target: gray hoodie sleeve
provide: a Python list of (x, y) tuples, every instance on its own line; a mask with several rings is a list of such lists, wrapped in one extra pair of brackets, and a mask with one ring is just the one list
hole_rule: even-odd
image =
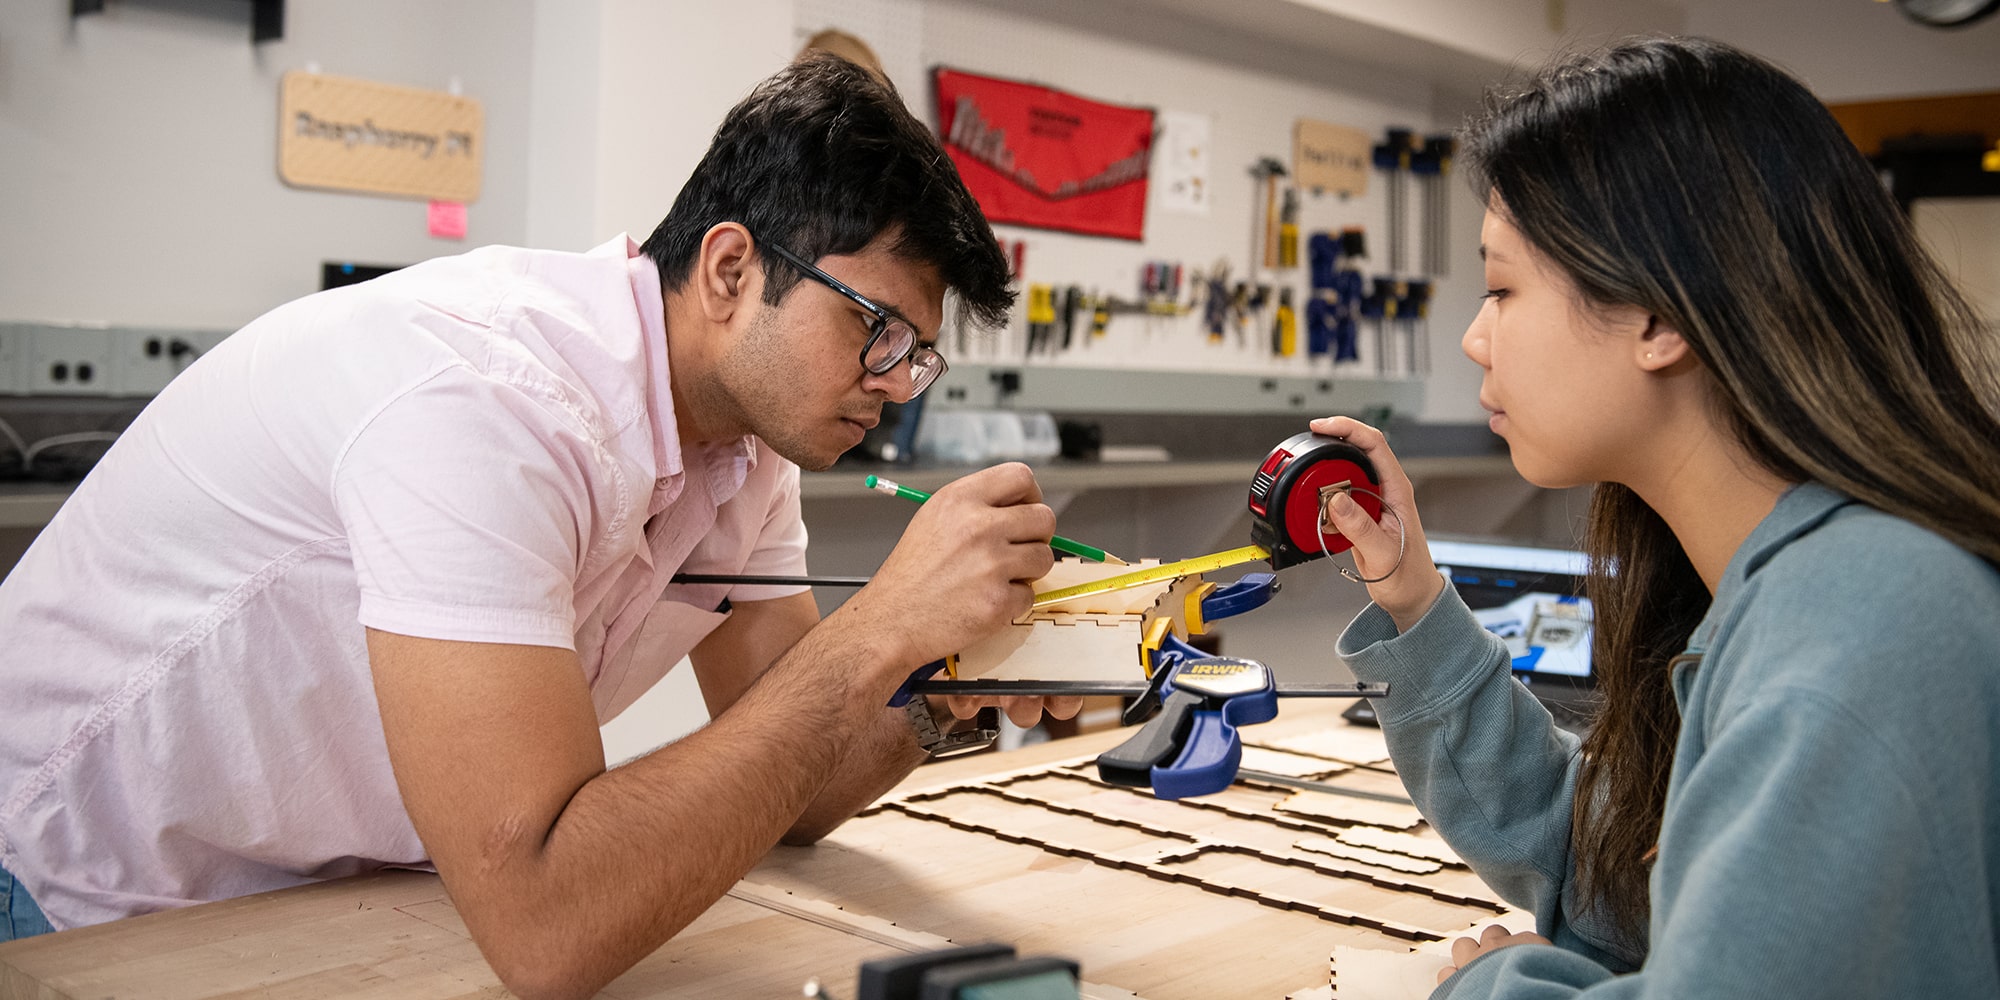
[(1507, 902), (1535, 914), (1537, 932), (1589, 962), (1623, 971), (1638, 966), (1645, 946), (1619, 941), (1588, 913), (1579, 913), (1571, 892), (1570, 822), (1580, 756), (1578, 738), (1557, 728), (1548, 712), (1512, 677), (1505, 645), (1479, 625), (1455, 590), (1448, 584), (1423, 619), (1401, 635), (1385, 611), (1371, 604), (1345, 630), (1337, 649), (1359, 680), (1390, 683), (1391, 694), (1375, 703), (1394, 763), (1415, 804), (1451, 847)]

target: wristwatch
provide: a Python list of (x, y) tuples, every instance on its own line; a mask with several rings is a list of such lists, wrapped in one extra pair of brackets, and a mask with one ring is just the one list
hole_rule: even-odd
[(985, 749), (995, 741), (999, 734), (998, 708), (983, 707), (966, 727), (954, 731), (946, 728), (956, 721), (948, 717), (942, 727), (924, 696), (914, 696), (904, 707), (920, 748), (934, 760), (966, 754)]

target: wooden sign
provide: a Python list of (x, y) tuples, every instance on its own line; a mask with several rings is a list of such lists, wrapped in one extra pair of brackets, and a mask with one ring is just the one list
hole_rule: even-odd
[(1308, 119), (1298, 119), (1295, 126), (1294, 183), (1300, 188), (1317, 191), (1329, 191), (1343, 195), (1359, 195), (1365, 193), (1371, 161), (1372, 141), (1368, 134), (1356, 129)]
[(292, 186), (353, 191), (452, 202), (471, 202), (479, 197), (483, 146), (483, 109), (479, 101), (446, 93), (302, 72), (290, 72), (282, 78), (279, 123), (279, 173)]

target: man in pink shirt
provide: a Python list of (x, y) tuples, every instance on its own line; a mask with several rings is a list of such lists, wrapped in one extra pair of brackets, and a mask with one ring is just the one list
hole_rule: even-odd
[[(1049, 569), (1053, 516), (1025, 466), (990, 468), (937, 491), (869, 585), (823, 621), (802, 588), (670, 585), (674, 573), (795, 574), (804, 571), (797, 470), (826, 468), (876, 422), (884, 402), (909, 400), (945, 369), (935, 346), (948, 289), (972, 323), (1003, 321), (1012, 298), (1000, 248), (937, 142), (890, 91), (847, 62), (808, 57), (762, 85), (729, 115), (666, 219), (641, 248), (622, 237), (585, 255), (492, 247), (290, 303), (258, 319), (178, 378), (122, 436), (1, 586), (0, 895), (17, 929), (39, 910), (56, 929), (395, 865), (434, 865), (495, 971), (521, 996), (588, 995), (689, 924), (778, 841), (812, 842), (923, 760), (909, 717), (884, 703), (912, 669), (962, 648), (1028, 609), (1031, 582)], [(596, 729), (689, 654), (714, 722), (685, 739), (607, 771)]]

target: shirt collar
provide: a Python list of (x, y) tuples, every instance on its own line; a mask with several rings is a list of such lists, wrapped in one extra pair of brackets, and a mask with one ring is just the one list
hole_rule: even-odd
[(1744, 582), (1789, 543), (1815, 529), (1837, 510), (1855, 501), (1822, 485), (1810, 481), (1794, 485), (1781, 495), (1773, 509), (1750, 534), (1732, 557), (1714, 595), (1713, 607), (1723, 606)]
[(668, 360), (664, 306), (658, 270), (652, 260), (640, 252), (640, 246), (628, 236), (621, 235), (614, 243), (622, 242), (627, 264), (628, 275), (639, 317), (651, 397), (648, 405), (656, 478), (663, 480), (679, 477), (683, 470), (682, 457), (674, 408)]
[[(656, 475), (655, 491), (667, 488), (681, 477), (685, 467), (673, 402), (662, 289), (657, 266), (629, 236), (621, 236), (600, 250), (608, 250), (622, 241), (644, 345), (651, 398), (649, 407)], [(703, 451), (711, 452), (708, 483), (718, 503), (735, 494), (758, 462), (754, 438), (748, 435)]]

